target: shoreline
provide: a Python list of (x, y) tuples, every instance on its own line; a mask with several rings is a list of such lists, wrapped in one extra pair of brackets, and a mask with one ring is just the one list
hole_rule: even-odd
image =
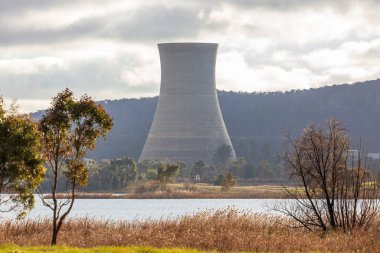
[[(168, 185), (166, 190), (161, 190), (156, 188), (150, 189), (148, 184), (130, 184), (128, 187), (117, 192), (113, 191), (95, 192), (79, 191), (75, 194), (77, 199), (285, 199), (289, 197), (287, 193), (284, 190), (284, 186), (278, 185), (272, 185), (266, 184), (260, 185), (240, 186), (236, 186), (226, 192), (221, 191), (221, 187), (202, 183), (189, 186), (179, 183), (173, 183)], [(59, 193), (55, 196), (60, 199), (66, 199), (68, 195), (65, 193)], [(51, 194), (48, 193), (44, 194), (44, 198), (51, 199)], [(144, 191), (139, 190), (143, 187)]]
[[(172, 196), (129, 196), (128, 194), (124, 195), (103, 195), (101, 196), (91, 195), (84, 194), (86, 195), (79, 195), (75, 198), (78, 199), (143, 199), (197, 199), (289, 199), (289, 197), (285, 196), (271, 196), (267, 197), (261, 196), (196, 196), (198, 197), (192, 196), (184, 196), (180, 195)], [(68, 197), (59, 195), (56, 199), (68, 199)], [(50, 196), (44, 196), (44, 199), (52, 199), (52, 197)]]

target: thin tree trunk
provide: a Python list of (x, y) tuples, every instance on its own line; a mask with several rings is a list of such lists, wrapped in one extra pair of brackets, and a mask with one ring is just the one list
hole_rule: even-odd
[(57, 243), (58, 230), (57, 229), (57, 221), (55, 216), (53, 219), (52, 235), (51, 246), (55, 246)]

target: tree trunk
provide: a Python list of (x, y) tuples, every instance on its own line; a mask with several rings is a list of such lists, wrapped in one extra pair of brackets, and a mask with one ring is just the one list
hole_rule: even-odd
[[(57, 238), (59, 230), (57, 229), (55, 224), (53, 226), (52, 236), (51, 245), (51, 246), (55, 246), (57, 243)], [(54, 223), (57, 223), (55, 221), (54, 221)]]

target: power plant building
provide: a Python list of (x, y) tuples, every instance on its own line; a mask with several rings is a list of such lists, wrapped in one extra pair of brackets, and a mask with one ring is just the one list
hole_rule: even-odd
[(191, 164), (199, 160), (211, 162), (217, 149), (223, 145), (229, 145), (232, 150), (231, 159), (236, 158), (233, 148), (222, 117), (217, 95), (215, 81), (215, 67), (218, 44), (212, 43), (165, 43), (158, 44), (161, 66), (161, 83), (158, 103), (150, 131), (143, 149), (140, 160), (151, 159), (162, 159), (166, 158), (172, 161), (179, 161)]

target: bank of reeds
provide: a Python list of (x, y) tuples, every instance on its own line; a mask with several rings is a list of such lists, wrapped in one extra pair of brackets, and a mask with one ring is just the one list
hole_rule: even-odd
[[(334, 252), (351, 251), (378, 252), (380, 248), (380, 222), (375, 223), (368, 231), (354, 231), (351, 235), (338, 232), (332, 232), (323, 236), (303, 229), (290, 228), (291, 222), (283, 218), (247, 213), (230, 209), (213, 212), (203, 212), (170, 220), (148, 221), (100, 221), (85, 219), (70, 220), (64, 224), (57, 243), (69, 246), (84, 247), (109, 246), (128, 246), (133, 245), (159, 247), (186, 247), (204, 250), (233, 251), (269, 251), (273, 252), (300, 251), (324, 251)], [(23, 221), (1, 221), (0, 226), (0, 244), (6, 244), (13, 243), (19, 245), (49, 245), (51, 228), (49, 220), (25, 220)]]
[[(83, 192), (77, 193), (77, 199), (284, 199), (289, 197), (282, 193), (252, 193), (230, 192), (219, 192), (209, 193), (182, 191), (169, 192), (163, 191), (155, 191), (157, 192), (134, 193), (117, 194), (109, 193), (89, 193)], [(57, 199), (64, 199), (68, 198), (68, 194), (57, 194)], [(52, 197), (49, 195), (45, 195), (44, 198), (49, 199)]]
[[(116, 199), (217, 199), (223, 198), (234, 199), (280, 199), (289, 197), (284, 190), (282, 186), (265, 185), (255, 186), (238, 186), (231, 189), (227, 192), (222, 192), (220, 186), (215, 186), (207, 184), (170, 184), (166, 190), (160, 190), (158, 185), (154, 184), (145, 183), (141, 184), (136, 184), (128, 188), (126, 192), (118, 194), (114, 194), (110, 192), (77, 192), (77, 198), (90, 199), (107, 199), (111, 198)], [(57, 198), (67, 198), (67, 194), (58, 193)], [(51, 196), (46, 193), (45, 198), (51, 198)]]

